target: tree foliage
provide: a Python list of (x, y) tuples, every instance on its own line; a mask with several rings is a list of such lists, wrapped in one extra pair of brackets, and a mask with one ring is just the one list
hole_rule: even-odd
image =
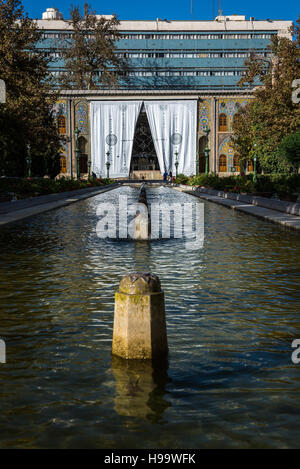
[(25, 13), (20, 0), (0, 0), (0, 78), (5, 81), (7, 92), (7, 101), (5, 105), (0, 105), (0, 170), (7, 175), (23, 176), (26, 172), (25, 160), (27, 143), (31, 145), (32, 171), (33, 175), (57, 174), (58, 168), (60, 142), (54, 118), (51, 113), (51, 108), (55, 100), (55, 94), (50, 95), (51, 83), (48, 79), (48, 59), (36, 47), (41, 38), (36, 25)]
[(284, 37), (274, 36), (270, 46), (271, 54), (270, 60), (254, 55), (245, 63), (247, 70), (246, 74), (240, 81), (241, 86), (248, 84), (255, 87), (253, 100), (239, 112), (239, 119), (235, 120), (233, 128), (234, 132), (233, 140), (236, 148), (242, 159), (252, 158), (255, 152), (261, 167), (265, 172), (289, 172), (291, 168), (291, 163), (276, 150), (282, 140), (285, 136), (294, 132), (299, 128), (300, 120), (300, 105), (292, 102), (292, 81), (300, 77), (299, 46), (299, 21), (294, 25), (293, 30), (295, 37), (294, 41)]
[(66, 88), (85, 89), (89, 90), (104, 87), (114, 88), (118, 86), (118, 76), (123, 75), (127, 68), (127, 64), (125, 60), (117, 55), (115, 45), (116, 41), (120, 38), (120, 34), (118, 30), (119, 21), (114, 14), (111, 18), (96, 15), (89, 5), (85, 4), (84, 14), (81, 14), (79, 6), (71, 6), (70, 13), (71, 17), (70, 24), (72, 31), (68, 39), (64, 39), (60, 46), (61, 49), (66, 71), (61, 78), (61, 87)]
[(283, 138), (277, 149), (278, 154), (284, 158), (288, 162), (297, 170), (300, 166), (300, 131), (297, 131)]

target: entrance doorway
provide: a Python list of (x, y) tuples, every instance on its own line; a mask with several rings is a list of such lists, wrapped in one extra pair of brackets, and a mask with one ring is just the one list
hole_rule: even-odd
[(205, 136), (201, 136), (199, 140), (199, 173), (205, 173), (205, 152), (204, 152), (206, 145), (206, 140), (207, 140)]
[(79, 136), (78, 142), (80, 155), (79, 164), (79, 168), (80, 174), (86, 174), (88, 171), (88, 157), (87, 144), (87, 140), (84, 138), (86, 137), (81, 136), (80, 138)]
[(130, 170), (131, 176), (140, 178), (144, 177), (146, 179), (153, 179), (160, 178), (160, 169), (148, 120), (144, 107), (143, 105), (137, 123), (134, 138), (131, 162)]

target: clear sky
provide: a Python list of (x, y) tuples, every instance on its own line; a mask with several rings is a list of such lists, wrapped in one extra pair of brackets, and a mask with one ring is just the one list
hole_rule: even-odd
[[(122, 20), (140, 19), (151, 20), (158, 18), (176, 20), (187, 20), (191, 19), (200, 20), (211, 20), (213, 15), (217, 16), (218, 4), (218, 0), (211, 0), (207, 1), (199, 0), (111, 0), (107, 1), (91, 0), (87, 1), (98, 14), (110, 14), (115, 13)], [(284, 2), (277, 0), (252, 0), (245, 2), (234, 0), (221, 0), (221, 8), (224, 14), (228, 15), (233, 14), (244, 14), (248, 19), (251, 15), (257, 19), (278, 19), (291, 20), (295, 21), (300, 13), (299, 1), (295, 0), (287, 0)], [(38, 0), (23, 0), (24, 6), (30, 17), (35, 18), (41, 18), (43, 12), (48, 8), (53, 6), (59, 9), (63, 14), (65, 18), (69, 18), (69, 8), (71, 4), (84, 6), (84, 0)], [(193, 18), (191, 12), (193, 3)]]

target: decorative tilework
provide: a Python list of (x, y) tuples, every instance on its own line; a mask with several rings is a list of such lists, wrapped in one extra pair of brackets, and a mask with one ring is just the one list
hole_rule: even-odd
[(224, 139), (224, 140), (219, 146), (219, 150), (218, 157), (223, 154), (227, 156), (227, 171), (230, 171), (230, 168), (233, 167), (234, 148), (233, 147), (231, 140), (231, 137), (228, 137)]
[(229, 98), (225, 99), (222, 99), (219, 104), (219, 115), (224, 113), (227, 115), (228, 121), (228, 132), (232, 132), (232, 130), (234, 115), (238, 112), (241, 107), (245, 107), (250, 101), (251, 97), (250, 99), (240, 98)]
[(202, 101), (199, 104), (199, 130), (203, 132), (208, 128), (211, 128), (210, 115), (210, 101), (211, 100), (207, 99)]
[(88, 106), (86, 102), (80, 102), (76, 104), (75, 109), (75, 116), (76, 126), (82, 134), (87, 134), (88, 132)]
[(67, 104), (66, 100), (61, 99), (63, 100), (58, 100), (53, 107), (53, 112), (56, 117), (62, 115), (66, 117), (67, 115)]

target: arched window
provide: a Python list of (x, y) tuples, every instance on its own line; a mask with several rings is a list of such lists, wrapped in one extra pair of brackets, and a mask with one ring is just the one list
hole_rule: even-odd
[(221, 156), (220, 154), (219, 161), (219, 172), (227, 172), (227, 156), (223, 154)]
[(67, 161), (66, 156), (62, 155), (60, 158), (60, 172), (63, 173), (63, 174), (67, 172)]
[(239, 159), (239, 155), (234, 155), (233, 160), (233, 165), (235, 169), (236, 172), (240, 171)]
[(227, 132), (228, 128), (227, 127), (227, 115), (223, 113), (219, 115), (219, 131), (222, 132)]
[(66, 133), (66, 118), (63, 116), (59, 116), (57, 122), (58, 120), (58, 131), (60, 135), (65, 135)]
[(253, 160), (248, 160), (248, 170), (249, 172), (253, 172), (254, 168), (253, 167)]

